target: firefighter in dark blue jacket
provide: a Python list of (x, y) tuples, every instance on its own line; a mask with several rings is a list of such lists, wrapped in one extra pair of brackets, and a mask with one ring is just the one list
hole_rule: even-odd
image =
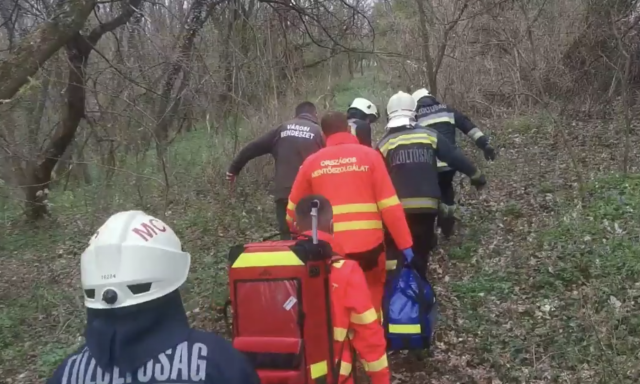
[(95, 233), (81, 258), (81, 278), (87, 310), (87, 320), (84, 345), (63, 361), (47, 384), (136, 384), (140, 383), (159, 384), (189, 384), (193, 383), (214, 384), (260, 384), (259, 378), (246, 357), (232, 347), (229, 342), (214, 334), (191, 329), (178, 289), (186, 281), (190, 265), (190, 255), (182, 251), (181, 242), (172, 230), (163, 222), (140, 211), (128, 211), (115, 214)]
[(363, 98), (355, 98), (348, 109), (347, 114), (348, 121), (351, 129), (351, 133), (358, 138), (359, 143), (371, 147), (372, 145), (372, 131), (371, 124), (375, 123), (379, 117), (379, 113), (375, 104), (368, 100)]
[[(412, 96), (404, 92), (399, 92), (390, 98), (387, 107), (388, 121), (385, 134), (376, 146), (384, 158), (398, 197), (403, 206), (413, 241), (413, 252), (415, 256), (412, 262), (418, 272), (426, 279), (429, 253), (436, 244), (435, 224), (439, 209), (441, 192), (437, 182), (438, 175), (437, 158), (445, 160), (454, 168), (470, 177), (472, 185), (480, 188), (486, 184), (486, 177), (464, 155), (460, 150), (452, 145), (439, 133), (431, 129), (416, 124), (415, 115), (416, 102)], [(395, 269), (400, 252), (396, 248), (392, 240), (387, 237), (386, 241), (387, 251), (387, 270)]]
[[(439, 133), (454, 146), (456, 146), (456, 127), (474, 141), (477, 147), (483, 150), (485, 159), (493, 161), (497, 157), (494, 149), (489, 143), (489, 138), (468, 118), (458, 111), (438, 101), (425, 87), (416, 91), (412, 95), (417, 104), (416, 111), (418, 124), (433, 129)], [(453, 180), (457, 172), (439, 158), (438, 163), (438, 179), (440, 188), (442, 192), (442, 202), (440, 216), (438, 222), (444, 236), (450, 238), (454, 227), (456, 207)]]

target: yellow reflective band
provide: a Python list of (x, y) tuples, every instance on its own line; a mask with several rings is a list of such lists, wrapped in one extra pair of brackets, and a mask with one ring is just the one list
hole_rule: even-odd
[(374, 212), (378, 212), (378, 206), (373, 203), (366, 203), (362, 204), (346, 204), (333, 206), (333, 215), (342, 214), (353, 213)]
[(343, 266), (344, 262), (344, 260), (342, 260), (332, 263), (333, 266), (337, 268), (341, 268)]
[(430, 198), (424, 197), (426, 198), (407, 198), (401, 199), (402, 206), (406, 209), (413, 208), (430, 208), (437, 209), (439, 205), (439, 199)]
[(475, 141), (481, 137), (485, 136), (484, 135), (478, 128), (474, 128), (468, 132), (467, 135)]
[(291, 251), (282, 251), (280, 252), (265, 252), (243, 253), (236, 259), (231, 268), (263, 267), (284, 266), (300, 266), (305, 264)]
[(367, 221), (354, 221), (339, 223), (334, 223), (334, 232), (337, 232), (353, 230), (379, 229), (383, 228), (381, 220), (369, 220)]
[(348, 334), (349, 339), (352, 339), (354, 335), (354, 331), (352, 330), (348, 330), (344, 328), (336, 327), (334, 327), (334, 340), (339, 341), (344, 341)]
[(310, 365), (310, 369), (311, 379), (315, 379), (322, 376), (326, 376), (328, 372), (328, 365), (326, 360), (321, 362), (313, 364)]
[(386, 208), (394, 206), (400, 204), (400, 202), (397, 196), (397, 194), (386, 199), (379, 201), (378, 200), (377, 206), (380, 211), (384, 210)]
[(286, 216), (286, 221), (289, 222), (293, 222), (293, 218), (288, 214)]
[(352, 365), (353, 364), (342, 361), (340, 364), (340, 373), (338, 374), (345, 376), (349, 376), (352, 370)]
[(397, 266), (397, 260), (387, 260), (385, 266), (387, 271), (388, 270), (395, 270)]
[(419, 324), (389, 324), (389, 333), (402, 334), (420, 334), (421, 332), (421, 325)]
[(354, 313), (352, 313), (350, 317), (350, 321), (356, 324), (369, 324), (377, 320), (378, 317), (373, 307), (365, 312), (360, 314)]
[(296, 204), (294, 204), (290, 199), (288, 202), (287, 209), (291, 210), (295, 210), (296, 206)]
[(437, 166), (438, 168), (443, 167), (447, 167), (448, 165), (448, 164), (438, 159), (437, 162)]
[(383, 369), (388, 367), (388, 363), (387, 356), (385, 353), (381, 358), (372, 362), (368, 362), (364, 360), (361, 359), (361, 361), (366, 372), (377, 372)]
[(386, 157), (388, 151), (395, 148), (400, 145), (419, 144), (421, 143), (426, 144), (431, 144), (434, 148), (437, 147), (437, 138), (427, 133), (416, 133), (414, 134), (408, 134), (397, 137), (388, 141), (383, 145), (379, 148), (380, 152)]
[(441, 118), (427, 119), (421, 120), (420, 123), (422, 125), (431, 125), (444, 122), (448, 123), (455, 124), (455, 119), (451, 117), (439, 117)]

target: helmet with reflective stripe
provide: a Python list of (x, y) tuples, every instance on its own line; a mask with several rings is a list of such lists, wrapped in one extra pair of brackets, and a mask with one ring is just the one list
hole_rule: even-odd
[(413, 93), (412, 96), (415, 100), (417, 103), (422, 97), (432, 96), (429, 91), (425, 88), (421, 88)]
[(368, 115), (372, 115), (375, 116), (375, 119), (379, 118), (379, 114), (377, 108), (374, 103), (366, 99), (362, 98), (355, 98), (348, 109), (357, 109), (363, 112)]
[(414, 98), (407, 93), (400, 91), (391, 97), (387, 105), (387, 115), (389, 120), (386, 128), (391, 128), (415, 124), (415, 111), (417, 104)]
[(190, 264), (190, 254), (182, 251), (181, 242), (171, 228), (160, 220), (139, 211), (125, 211), (111, 216), (93, 235), (87, 248), (81, 256), (81, 281), (85, 296), (85, 306), (100, 309), (126, 307), (150, 301), (166, 295), (177, 289), (187, 280)]

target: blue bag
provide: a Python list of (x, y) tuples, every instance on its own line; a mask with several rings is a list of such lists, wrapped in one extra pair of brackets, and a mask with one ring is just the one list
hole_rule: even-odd
[(383, 300), (383, 308), (384, 314), (383, 321), (387, 343), (387, 350), (391, 351), (410, 350), (421, 350), (430, 348), (437, 319), (437, 306), (435, 294), (430, 283), (426, 281), (409, 265), (404, 265), (389, 274), (385, 288), (385, 292)]

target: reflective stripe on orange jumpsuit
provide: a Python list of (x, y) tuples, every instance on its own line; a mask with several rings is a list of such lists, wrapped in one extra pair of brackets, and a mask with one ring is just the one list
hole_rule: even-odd
[[(326, 140), (327, 146), (306, 159), (300, 169), (294, 182), (287, 207), (287, 219), (292, 229), (296, 205), (301, 198), (310, 194), (321, 194), (331, 202), (333, 208), (334, 230), (335, 240), (340, 243), (346, 253), (347, 258), (352, 254), (368, 251), (380, 246), (384, 242), (383, 222), (391, 234), (397, 246), (402, 250), (412, 246), (412, 238), (406, 220), (403, 208), (399, 201), (382, 157), (376, 150), (359, 144), (358, 139), (348, 132), (332, 134)], [(386, 274), (384, 248), (381, 249), (376, 268), (364, 273), (366, 278), (376, 311), (381, 314), (382, 299)]]
[[(332, 269), (330, 274), (332, 313), (332, 318), (334, 329), (334, 351), (337, 361), (341, 353), (339, 384), (354, 384), (353, 376), (356, 372), (352, 370), (353, 357), (352, 348), (356, 351), (367, 374), (371, 379), (371, 384), (390, 384), (390, 374), (386, 352), (386, 342), (383, 328), (378, 321), (367, 286), (364, 274), (358, 264), (351, 260), (339, 259), (332, 263)], [(344, 255), (343, 247), (330, 235), (319, 231), (319, 238), (330, 243), (335, 254)], [(308, 236), (312, 232), (306, 232)]]

